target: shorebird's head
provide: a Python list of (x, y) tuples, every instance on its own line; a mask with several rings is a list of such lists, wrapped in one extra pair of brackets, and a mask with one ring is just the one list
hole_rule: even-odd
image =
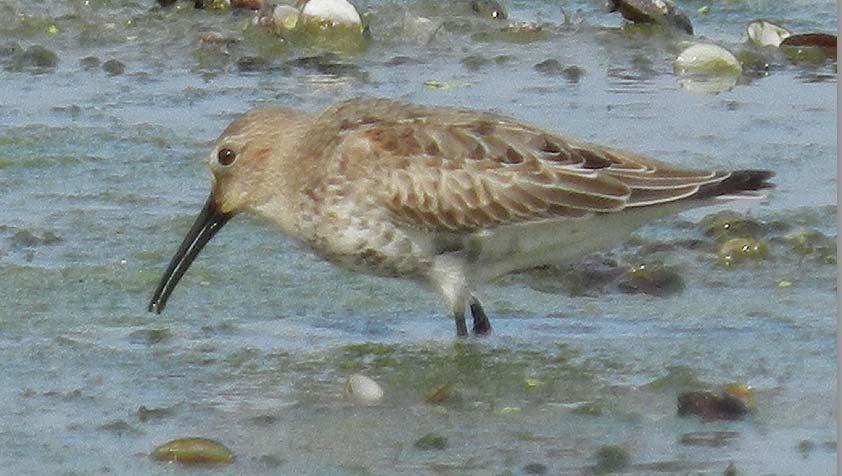
[(254, 210), (271, 200), (283, 200), (287, 190), (291, 188), (289, 169), (294, 166), (295, 150), (301, 136), (309, 121), (305, 113), (288, 109), (254, 109), (232, 122), (217, 139), (209, 158), (209, 165), (213, 176), (211, 193), (171, 261), (160, 282), (149, 305), (149, 311), (158, 313), (162, 312), (170, 295), (183, 275), (208, 241), (237, 213)]

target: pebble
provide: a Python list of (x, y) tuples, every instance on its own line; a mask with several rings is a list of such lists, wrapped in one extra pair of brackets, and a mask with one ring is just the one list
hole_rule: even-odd
[(750, 42), (756, 46), (765, 47), (769, 46), (778, 47), (782, 41), (792, 34), (786, 29), (768, 21), (762, 20), (758, 20), (747, 25), (747, 34)]
[(784, 39), (779, 45), (783, 47), (817, 47), (835, 51), (837, 48), (837, 37), (833, 35), (821, 33), (809, 33), (803, 34), (792, 35)]
[(674, 61), (674, 70), (677, 75), (694, 74), (719, 75), (739, 75), (742, 69), (740, 64), (734, 55), (729, 51), (717, 45), (702, 43), (696, 43), (684, 50)]
[(345, 387), (345, 393), (349, 398), (357, 403), (369, 405), (378, 403), (382, 400), (384, 393), (380, 385), (372, 379), (362, 374), (354, 374), (348, 377)]
[(692, 35), (694, 30), (687, 14), (670, 0), (608, 0), (609, 12), (619, 11), (625, 19), (635, 23), (652, 23), (666, 26), (686, 33)]
[(325, 20), (341, 24), (361, 24), (361, 18), (355, 7), (350, 3), (344, 0), (309, 0), (301, 11), (301, 16), (313, 17), (320, 20)]
[(221, 443), (207, 438), (189, 437), (171, 440), (156, 448), (152, 451), (151, 456), (154, 460), (169, 462), (174, 462), (186, 465), (195, 464), (228, 464), (233, 462), (234, 457), (231, 451)]

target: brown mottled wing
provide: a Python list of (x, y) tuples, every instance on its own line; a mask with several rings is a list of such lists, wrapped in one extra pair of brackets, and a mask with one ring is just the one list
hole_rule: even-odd
[[(356, 100), (341, 104), (326, 113), (334, 127), (322, 128), (326, 139), (330, 136), (329, 152), (342, 159), (344, 174), (373, 176), (377, 189), (371, 191), (392, 213), (395, 219), (403, 224), (432, 231), (453, 232), (476, 231), (502, 225), (565, 217), (577, 217), (673, 201), (696, 194), (701, 185), (722, 181), (727, 175), (714, 172), (676, 169), (643, 157), (554, 135), (501, 116), (473, 111), (415, 106), (384, 100)], [(350, 156), (365, 157), (363, 161), (348, 160)]]

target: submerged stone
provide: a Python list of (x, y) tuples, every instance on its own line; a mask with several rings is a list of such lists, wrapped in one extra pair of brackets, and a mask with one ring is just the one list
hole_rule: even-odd
[(837, 37), (834, 35), (822, 33), (808, 33), (806, 34), (800, 34), (792, 35), (784, 39), (779, 45), (783, 47), (813, 47), (833, 50), (834, 54), (837, 48)]
[(426, 451), (433, 450), (444, 450), (447, 446), (447, 438), (434, 433), (428, 433), (414, 442), (413, 446), (418, 449)]
[(433, 80), (426, 80), (423, 84), (426, 88), (433, 89), (438, 89), (445, 90), (461, 88), (468, 86), (463, 83), (458, 83), (448, 82)]
[(562, 65), (558, 60), (554, 59), (548, 59), (534, 65), (534, 69), (539, 72), (545, 74), (554, 75), (558, 75), (562, 74), (564, 69)]
[(39, 236), (26, 229), (22, 229), (15, 232), (13, 236), (8, 239), (13, 248), (27, 248), (40, 246), (57, 244), (63, 242), (63, 239), (57, 235), (49, 231), (45, 232)]
[(572, 413), (581, 415), (594, 416), (599, 416), (603, 415), (603, 410), (598, 404), (594, 403), (584, 403), (579, 405), (572, 410)]
[(265, 58), (257, 56), (245, 56), (238, 59), (236, 64), (239, 71), (244, 72), (253, 72), (266, 71), (272, 68), (270, 61)]
[(99, 426), (98, 429), (119, 434), (130, 433), (140, 433), (140, 430), (137, 429), (128, 424), (125, 420), (119, 419), (121, 420), (114, 420)]
[(480, 55), (471, 55), (466, 57), (461, 60), (461, 64), (467, 69), (471, 71), (476, 71), (489, 64), (491, 61), (487, 58)]
[(651, 23), (664, 26), (681, 31), (691, 35), (693, 34), (693, 28), (689, 18), (685, 12), (674, 4), (671, 0), (608, 0), (609, 12), (615, 12), (619, 11), (624, 18), (634, 23)]
[(806, 34), (792, 35), (781, 42), (780, 46), (781, 50), (788, 59), (795, 63), (813, 65), (819, 65), (823, 64), (829, 60), (835, 60), (837, 56), (837, 40), (835, 35), (820, 33), (810, 33)]
[(330, 54), (302, 57), (291, 60), (286, 63), (287, 66), (306, 69), (321, 74), (355, 79), (364, 82), (368, 81), (369, 77), (368, 73), (355, 64), (340, 61), (337, 55)]
[(89, 70), (99, 68), (101, 61), (98, 57), (94, 56), (88, 56), (80, 59), (80, 64), (84, 70)]
[(51, 71), (55, 69), (59, 60), (57, 54), (48, 48), (39, 45), (35, 45), (28, 48), (18, 55), (16, 55), (10, 64), (9, 68), (13, 71), (21, 71), (30, 70), (39, 73)]
[(599, 448), (595, 454), (596, 464), (595, 471), (599, 473), (606, 472), (614, 472), (623, 470), (628, 466), (631, 460), (629, 452), (623, 447), (615, 445), (606, 445)]
[(678, 294), (685, 289), (685, 284), (683, 279), (676, 269), (672, 267), (644, 266), (643, 265), (633, 268), (626, 272), (624, 279), (618, 284), (618, 288), (625, 293), (635, 294), (639, 293), (662, 297)]
[(742, 72), (742, 67), (734, 55), (729, 51), (717, 45), (702, 43), (696, 43), (681, 52), (674, 62), (674, 70), (677, 75), (716, 75), (737, 76)]
[(728, 445), (738, 438), (740, 434), (734, 431), (702, 431), (698, 432), (691, 432), (683, 434), (678, 441), (680, 445), (713, 448), (720, 448)]
[(451, 384), (446, 383), (439, 385), (426, 395), (424, 400), (428, 403), (439, 404), (448, 402), (453, 400), (455, 396), (453, 389)]
[(171, 333), (166, 329), (142, 329), (140, 330), (134, 331), (129, 334), (129, 341), (134, 344), (140, 344), (150, 346), (163, 342), (171, 337)]
[(548, 468), (545, 464), (539, 463), (529, 463), (524, 466), (523, 470), (525, 474), (538, 475), (542, 475), (547, 473)]
[(677, 400), (677, 411), (679, 416), (698, 416), (706, 420), (734, 420), (741, 419), (750, 413), (750, 408), (743, 400), (725, 392), (718, 394), (708, 391), (692, 391), (679, 394)]
[(544, 31), (542, 24), (531, 22), (513, 22), (503, 28), (491, 31), (478, 32), (471, 36), (473, 40), (484, 42), (499, 41), (513, 43), (528, 43), (543, 40), (549, 37), (548, 33)]
[(228, 464), (233, 462), (234, 457), (230, 450), (222, 444), (211, 439), (195, 437), (188, 437), (171, 440), (154, 449), (151, 454), (152, 458), (159, 461), (172, 462), (188, 465), (193, 464)]
[(771, 65), (771, 58), (762, 53), (759, 52), (755, 49), (747, 49), (736, 52), (735, 55), (743, 69), (743, 74), (753, 77), (763, 77), (768, 75)]
[(125, 64), (115, 59), (111, 59), (102, 64), (102, 68), (108, 75), (112, 76), (121, 75), (125, 72), (126, 68)]
[(155, 420), (164, 418), (172, 415), (174, 411), (170, 408), (149, 408), (145, 406), (140, 406), (137, 411), (136, 414), (140, 422), (145, 422), (151, 420)]

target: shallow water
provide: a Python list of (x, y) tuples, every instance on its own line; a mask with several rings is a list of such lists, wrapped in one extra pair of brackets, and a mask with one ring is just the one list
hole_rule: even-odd
[[(0, 461), (8, 474), (173, 474), (193, 471), (152, 461), (148, 452), (168, 439), (193, 435), (218, 439), (235, 451), (235, 464), (201, 471), (222, 474), (525, 474), (545, 468), (546, 474), (589, 474), (599, 446), (622, 445), (630, 454), (629, 474), (721, 474), (731, 461), (742, 474), (833, 475), (836, 456), (836, 279), (835, 250), (798, 255), (783, 237), (801, 228), (836, 238), (836, 62), (794, 63), (771, 52), (769, 74), (745, 74), (733, 89), (709, 96), (684, 91), (672, 72), (672, 59), (681, 51), (680, 38), (626, 26), (588, 0), (562, 4), (575, 21), (564, 26), (558, 2), (508, 2), (511, 19), (547, 22), (545, 39), (529, 43), (481, 40), (500, 25), (462, 16), (462, 9), (428, 1), (360, 4), (371, 16), (374, 41), (366, 52), (317, 62), (295, 60), (318, 52), (280, 47), (272, 37), (248, 28), (250, 14), (194, 11), (188, 1), (169, 11), (149, 11), (154, 2), (54, 1), (2, 3), (0, 21), (3, 41), (47, 47), (59, 56), (56, 67), (0, 70), (0, 197), (5, 205), (0, 220), (0, 374)], [(457, 342), (437, 298), (408, 284), (349, 274), (303, 252), (264, 224), (242, 216), (226, 227), (190, 269), (162, 317), (144, 311), (152, 289), (208, 192), (204, 160), (209, 144), (233, 116), (251, 107), (273, 103), (313, 110), (358, 95), (394, 97), (421, 103), (489, 109), (577, 137), (642, 152), (675, 163), (707, 167), (772, 169), (777, 187), (764, 202), (738, 208), (768, 225), (769, 259), (725, 269), (717, 264), (716, 243), (698, 222), (718, 209), (699, 210), (644, 228), (631, 242), (588, 261), (616, 260), (615, 270), (640, 264), (674, 266), (686, 284), (683, 291), (663, 297), (623, 293), (610, 281), (590, 292), (575, 289), (577, 267), (508, 276), (481, 293), (496, 332), (488, 339)], [(834, 2), (748, 0), (711, 3), (710, 14), (696, 12), (707, 2), (683, 1), (699, 36), (742, 50), (746, 23), (766, 17), (797, 31), (834, 31), (837, 20)], [(676, 395), (687, 387), (716, 389), (733, 381), (754, 386), (757, 410), (744, 421), (714, 422), (676, 416)], [(358, 371), (381, 383), (387, 395), (379, 406), (356, 407), (341, 396), (345, 378)], [(584, 71), (580, 76), (550, 75), (533, 67), (549, 58)], [(79, 61), (89, 56), (123, 62), (126, 72), (114, 76)], [(430, 431), (448, 438), (445, 450), (419, 451), (412, 443)], [(419, 16), (461, 22), (431, 38)], [(224, 46), (200, 46), (199, 37), (210, 30), (241, 41)], [(446, 383), (454, 397), (441, 404), (425, 403), (425, 396)], [(271, 67), (241, 72), (239, 59), (262, 56)], [(715, 447), (680, 442), (699, 431), (719, 441)], [(159, 418), (147, 418), (139, 407), (167, 410)], [(599, 416), (576, 411), (583, 403), (598, 407)], [(693, 238), (702, 246), (675, 245)]]

